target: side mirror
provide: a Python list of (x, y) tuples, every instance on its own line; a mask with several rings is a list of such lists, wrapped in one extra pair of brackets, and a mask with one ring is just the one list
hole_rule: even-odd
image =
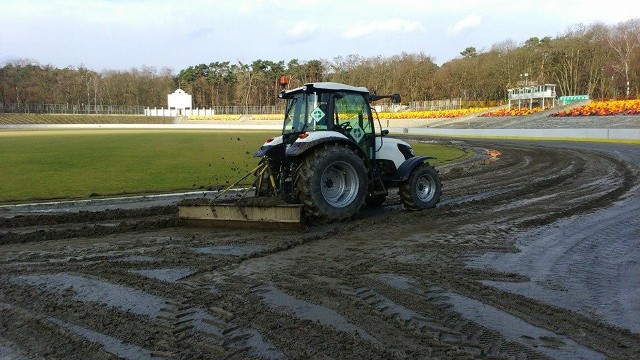
[(381, 136), (385, 136), (389, 134), (389, 130), (388, 129), (384, 129), (382, 130), (381, 131)]

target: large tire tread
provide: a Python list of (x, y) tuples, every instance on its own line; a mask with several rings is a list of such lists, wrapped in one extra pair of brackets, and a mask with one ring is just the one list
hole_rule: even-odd
[[(428, 163), (424, 163), (415, 168), (408, 180), (403, 183), (399, 188), (399, 195), (406, 209), (412, 211), (419, 211), (428, 208), (434, 208), (440, 200), (442, 192), (442, 186), (438, 171)], [(415, 186), (416, 177), (420, 170), (427, 169), (426, 171), (431, 175), (436, 177), (436, 190), (433, 199), (428, 204), (420, 203), (420, 200), (416, 198), (412, 188)]]
[[(325, 223), (345, 221), (353, 217), (357, 213), (364, 203), (367, 191), (367, 171), (361, 158), (351, 149), (347, 145), (332, 144), (328, 144), (314, 151), (305, 158), (298, 169), (296, 184), (299, 200), (304, 206), (304, 215), (308, 222), (313, 223)], [(333, 208), (324, 203), (320, 188), (315, 185), (318, 177), (322, 175), (320, 171), (327, 167), (327, 158), (342, 159), (348, 159), (351, 164), (355, 168), (361, 178), (360, 183), (360, 189), (358, 194), (352, 205), (339, 209)]]

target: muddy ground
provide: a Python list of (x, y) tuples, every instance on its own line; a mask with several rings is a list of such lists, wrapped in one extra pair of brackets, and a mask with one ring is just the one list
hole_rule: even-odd
[(173, 206), (11, 217), (6, 212), (0, 223), (0, 358), (367, 358), (640, 358), (640, 215), (638, 171), (640, 152), (638, 146), (487, 142), (455, 142), (469, 150), (498, 149), (502, 155), (495, 161), (478, 161), (442, 168), (444, 192), (440, 207), (422, 212), (405, 213), (396, 194), (391, 194), (382, 208), (365, 209), (351, 222), (298, 229), (210, 229), (181, 226)]

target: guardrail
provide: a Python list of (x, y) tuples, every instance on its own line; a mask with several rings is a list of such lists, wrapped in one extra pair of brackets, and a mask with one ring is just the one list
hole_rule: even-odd
[(144, 106), (111, 105), (91, 105), (79, 104), (75, 105), (71, 104), (32, 104), (28, 103), (24, 104), (10, 104), (0, 103), (0, 113), (25, 113), (48, 114), (87, 114), (110, 115), (114, 114), (119, 115), (142, 115), (144, 111)]
[[(563, 139), (612, 140), (640, 140), (640, 128), (591, 128), (557, 129), (464, 129), (438, 128), (419, 128), (389, 127), (388, 130), (393, 134), (425, 135), (455, 137), (480, 138), (484, 137), (493, 138), (520, 138)], [(45, 124), (11, 125), (0, 125), (0, 130), (19, 129), (139, 129), (187, 129), (196, 130), (215, 129), (224, 130), (229, 129), (262, 130), (280, 132), (283, 127), (279, 124), (234, 124), (227, 124)]]
[(389, 128), (390, 133), (394, 134), (428, 135), (439, 136), (461, 137), (480, 138), (478, 137), (505, 138), (529, 138), (552, 139), (585, 139), (596, 140), (600, 139), (615, 140), (640, 140), (640, 128), (595, 128), (531, 129), (462, 129), (440, 128), (397, 128)]

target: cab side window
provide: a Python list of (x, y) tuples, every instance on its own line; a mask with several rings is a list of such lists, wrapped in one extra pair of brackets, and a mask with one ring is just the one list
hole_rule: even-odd
[(352, 129), (356, 131), (351, 130), (358, 143), (360, 141), (358, 132), (362, 131), (362, 135), (373, 133), (368, 109), (367, 102), (363, 95), (358, 93), (350, 93), (344, 92), (337, 94), (335, 102), (335, 124), (343, 128)]

